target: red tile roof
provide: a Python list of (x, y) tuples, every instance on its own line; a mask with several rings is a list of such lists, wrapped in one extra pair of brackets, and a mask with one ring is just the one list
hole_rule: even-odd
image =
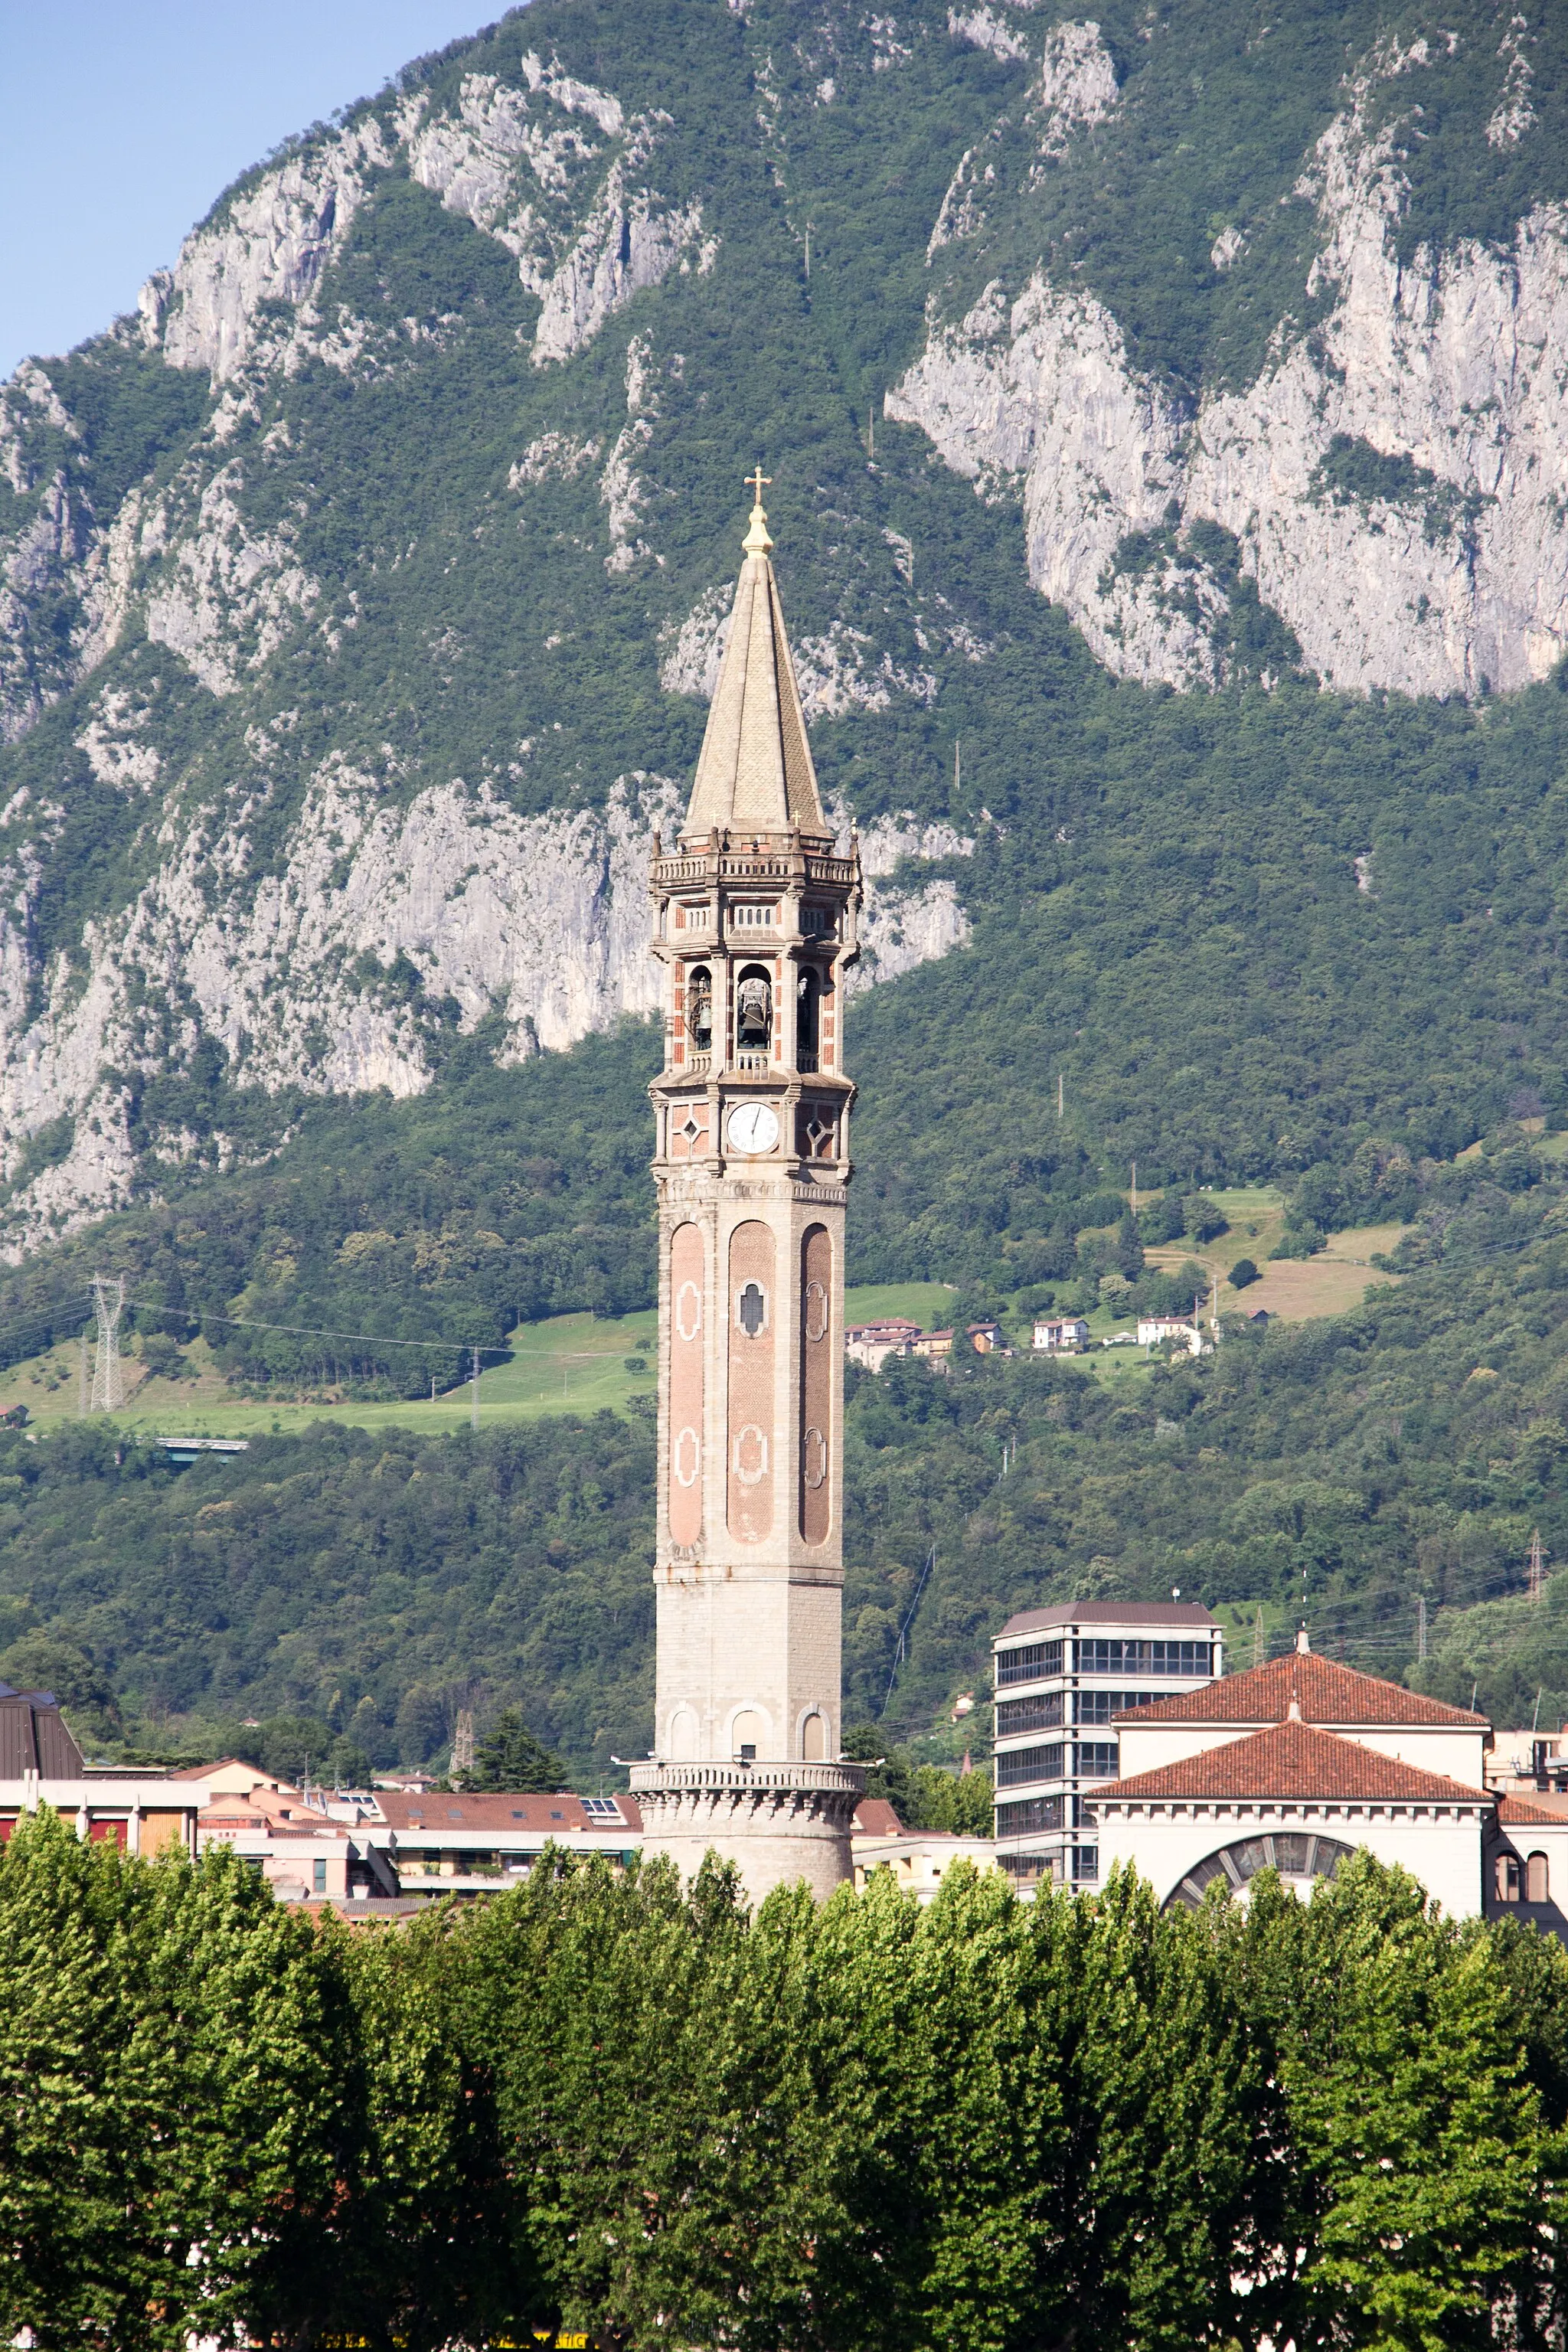
[(852, 1830), (855, 1834), (883, 1836), (901, 1833), (903, 1825), (891, 1802), (886, 1800), (866, 1798), (861, 1801), (853, 1817)]
[(1447, 1726), (1476, 1730), (1487, 1725), (1487, 1717), (1445, 1704), (1311, 1653), (1294, 1652), (1189, 1692), (1175, 1695), (1115, 1718), (1123, 1725), (1175, 1721), (1216, 1724), (1284, 1722), (1294, 1699), (1302, 1721), (1325, 1725)]
[(1102, 1803), (1126, 1799), (1332, 1799), (1429, 1802), (1489, 1801), (1486, 1793), (1368, 1749), (1358, 1742), (1293, 1719), (1173, 1764), (1102, 1788), (1095, 1793)]
[(421, 1796), (381, 1790), (376, 1800), (386, 1824), (399, 1831), (424, 1832), (435, 1837), (445, 1832), (487, 1830), (500, 1835), (526, 1832), (552, 1834), (604, 1829), (617, 1836), (628, 1828), (639, 1827), (625, 1797), (617, 1798), (621, 1818), (590, 1815), (578, 1795), (454, 1794), (435, 1790)]
[(1568, 1827), (1568, 1810), (1552, 1811), (1513, 1796), (1504, 1796), (1498, 1804), (1497, 1820), (1500, 1827), (1552, 1826)]

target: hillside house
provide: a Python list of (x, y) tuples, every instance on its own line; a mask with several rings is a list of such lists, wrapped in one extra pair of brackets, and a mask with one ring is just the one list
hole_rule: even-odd
[(1053, 1319), (1038, 1319), (1034, 1323), (1032, 1343), (1034, 1351), (1051, 1352), (1078, 1349), (1087, 1345), (1089, 1336), (1089, 1326), (1082, 1317), (1065, 1317)]
[(919, 1333), (911, 1343), (911, 1353), (923, 1360), (933, 1362), (944, 1360), (951, 1355), (954, 1335), (951, 1328)]
[(921, 1331), (920, 1324), (905, 1318), (888, 1318), (846, 1328), (845, 1347), (847, 1359), (877, 1372), (890, 1357), (907, 1356)]

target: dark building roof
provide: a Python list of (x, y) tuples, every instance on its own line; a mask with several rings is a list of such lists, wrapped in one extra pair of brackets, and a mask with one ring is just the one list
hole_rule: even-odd
[(83, 1775), (83, 1755), (59, 1713), (54, 1695), (45, 1692), (17, 1692), (0, 1683), (0, 1780), (17, 1780), (29, 1770), (51, 1780), (78, 1780)]
[(1287, 1720), (1293, 1705), (1302, 1721), (1328, 1726), (1445, 1726), (1473, 1730), (1490, 1727), (1485, 1717), (1443, 1703), (1311, 1653), (1293, 1650), (1262, 1664), (1213, 1682), (1196, 1691), (1173, 1695), (1116, 1717), (1119, 1724), (1134, 1725), (1177, 1721), (1207, 1724), (1265, 1724)]
[(1127, 1799), (1330, 1799), (1434, 1802), (1488, 1802), (1487, 1793), (1380, 1754), (1352, 1739), (1290, 1719), (1198, 1755), (1098, 1790), (1098, 1801), (1107, 1803)]
[(1195, 1603), (1078, 1601), (1017, 1613), (1005, 1623), (999, 1640), (1074, 1624), (1088, 1626), (1152, 1626), (1184, 1629), (1217, 1628), (1217, 1622), (1207, 1610)]

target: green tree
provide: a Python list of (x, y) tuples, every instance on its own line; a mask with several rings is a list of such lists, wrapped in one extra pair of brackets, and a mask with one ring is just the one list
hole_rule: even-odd
[(1493, 2304), (1527, 2263), (1542, 2210), (1546, 2148), (1539, 2096), (1527, 2079), (1518, 2035), (1517, 1994), (1486, 1938), (1461, 1935), (1430, 1911), (1415, 1881), (1358, 1853), (1305, 1906), (1256, 1879), (1232, 1992), (1264, 2069), (1282, 2094), (1283, 2157), (1261, 2168), (1258, 2242), (1295, 2251), (1260, 2280), (1250, 2303), (1258, 2326), (1282, 2338), (1397, 2352), (1458, 2352), (1493, 2343)]
[(519, 1709), (510, 1707), (498, 1716), (484, 1739), (476, 1748), (474, 1770), (461, 1776), (462, 1786), (480, 1792), (552, 1793), (563, 1787), (566, 1770), (560, 1759), (549, 1751), (529, 1730)]

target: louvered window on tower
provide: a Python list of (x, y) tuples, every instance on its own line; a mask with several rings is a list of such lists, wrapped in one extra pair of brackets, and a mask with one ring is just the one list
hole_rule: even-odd
[(772, 1038), (772, 986), (768, 974), (758, 966), (745, 967), (739, 979), (736, 1000), (736, 1041), (739, 1051), (766, 1053)]
[(692, 969), (688, 981), (687, 1023), (693, 1044), (698, 1051), (706, 1053), (711, 1048), (711, 1017), (712, 1003), (710, 973), (707, 968), (699, 966)]

